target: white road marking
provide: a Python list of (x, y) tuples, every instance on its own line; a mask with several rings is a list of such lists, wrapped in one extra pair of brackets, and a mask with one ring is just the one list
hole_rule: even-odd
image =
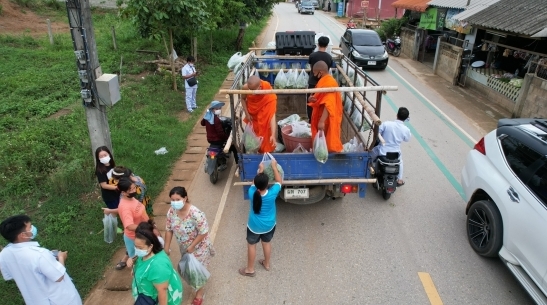
[(271, 41), (275, 41), (275, 35), (277, 31), (279, 23), (279, 18), (276, 12), (275, 11), (274, 9), (274, 15), (275, 15), (277, 20), (276, 22), (276, 26), (274, 31), (273, 36)]
[(234, 165), (230, 170), (230, 172), (228, 180), (226, 183), (219, 205), (217, 212), (215, 216), (215, 220), (209, 234), (209, 238), (214, 245), (215, 236), (216, 238), (216, 233), (219, 227), (224, 208), (226, 203), (228, 194), (231, 186), (235, 171), (232, 170), (236, 167)]

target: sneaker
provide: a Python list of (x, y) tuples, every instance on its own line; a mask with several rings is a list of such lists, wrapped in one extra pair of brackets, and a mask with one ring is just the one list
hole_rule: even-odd
[(193, 109), (188, 109), (189, 114), (190, 113), (193, 113)]
[(223, 165), (220, 165), (218, 169), (219, 171), (223, 171), (227, 169), (227, 165), (225, 164), (221, 164)]
[(198, 109), (198, 106), (192, 106), (192, 109)]

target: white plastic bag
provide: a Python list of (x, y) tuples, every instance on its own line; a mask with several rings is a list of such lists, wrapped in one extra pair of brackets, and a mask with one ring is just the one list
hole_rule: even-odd
[(293, 114), (282, 120), (278, 121), (278, 124), (281, 128), (290, 124), (293, 122), (296, 122), (300, 120), (300, 116), (297, 114)]
[(325, 136), (323, 131), (319, 130), (316, 135), (313, 142), (313, 152), (315, 157), (317, 161), (324, 164), (328, 159), (328, 149)]
[[(262, 162), (261, 162), (264, 166), (264, 173), (268, 176), (271, 181), (275, 181), (275, 177), (273, 169), (271, 165), (272, 160), (276, 160), (275, 159), (270, 153), (265, 153), (263, 156)], [(283, 169), (281, 165), (277, 164), (277, 169), (280, 175), (282, 180), (284, 179), (284, 173)]]
[(194, 290), (198, 290), (204, 286), (208, 280), (210, 276), (209, 272), (195, 257), (192, 253), (185, 253), (179, 262), (178, 270), (181, 276)]
[(229, 60), (227, 65), (230, 70), (233, 70), (236, 66), (237, 64), (241, 63), (243, 57), (241, 52), (238, 52), (233, 55), (232, 56)]
[(309, 75), (302, 69), (300, 73), (298, 76), (296, 83), (296, 88), (300, 89), (304, 89), (307, 88), (308, 84)]
[(276, 144), (275, 150), (274, 148), (274, 152), (279, 153), (284, 151), (285, 150), (285, 146), (282, 144), (278, 142)]
[(162, 155), (168, 153), (168, 152), (165, 147), (162, 147), (154, 152), (156, 153), (154, 154), (158, 155)]
[(280, 69), (280, 70), (276, 77), (274, 81), (274, 88), (277, 89), (282, 89), (286, 88), (287, 84), (287, 78), (284, 72), (283, 73), (283, 69)]
[(288, 135), (290, 136), (298, 138), (311, 138), (311, 128), (307, 122), (303, 121), (298, 121), (290, 124), (292, 128), (292, 132)]
[(252, 127), (252, 123), (250, 123), (246, 125), (243, 135), (243, 144), (246, 150), (246, 153), (257, 153), (261, 146), (263, 139), (263, 137), (258, 137), (255, 133)]
[(289, 89), (293, 89), (297, 88), (297, 82), (298, 74), (297, 70), (290, 69), (287, 75), (286, 74), (287, 79), (287, 83), (286, 88)]
[(301, 144), (300, 142), (295, 149), (294, 148), (293, 153), (308, 153), (310, 152), (306, 150)]
[(116, 217), (111, 214), (107, 215), (104, 215), (103, 221), (104, 229), (104, 241), (109, 244), (113, 242), (115, 239), (117, 231), (117, 217)]

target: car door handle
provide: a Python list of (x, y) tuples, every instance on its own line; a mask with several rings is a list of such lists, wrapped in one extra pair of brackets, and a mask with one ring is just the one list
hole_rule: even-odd
[(518, 203), (520, 202), (519, 196), (517, 192), (512, 188), (514, 187), (509, 187), (509, 190), (508, 188), (507, 192), (511, 200), (512, 201)]

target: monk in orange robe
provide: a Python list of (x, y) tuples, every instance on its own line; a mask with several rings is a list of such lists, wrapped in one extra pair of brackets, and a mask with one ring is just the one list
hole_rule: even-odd
[[(312, 107), (312, 111), (313, 115), (311, 121), (312, 138), (314, 139), (318, 130), (323, 130), (324, 132), (329, 152), (343, 152), (343, 145), (341, 141), (341, 128), (343, 113), (343, 106), (340, 92), (325, 92), (323, 93), (316, 93), (310, 96), (308, 105)], [(312, 71), (313, 75), (319, 80), (315, 89), (324, 88), (330, 88), (339, 87), (337, 81), (330, 75), (327, 64), (322, 60), (313, 65)]]
[[(242, 95), (242, 106), (246, 116), (243, 122), (247, 123), (252, 122), (253, 130), (258, 137), (264, 137), (259, 151), (260, 153), (273, 152), (277, 144), (277, 124), (276, 120), (277, 100), (277, 96), (274, 94), (254, 94), (250, 95)], [(243, 90), (269, 90), (273, 89), (269, 82), (262, 81), (258, 76), (254, 75), (249, 77), (247, 83), (243, 86)]]

